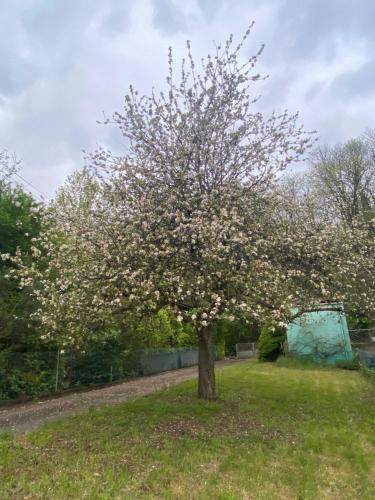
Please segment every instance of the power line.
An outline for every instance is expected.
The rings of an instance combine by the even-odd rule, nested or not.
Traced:
[[[15,172],[12,173],[8,175],[11,177],[15,183],[23,188],[26,186],[21,185],[19,181],[18,181],[13,177],[14,175],[21,179],[22,181],[23,182],[29,186],[35,191],[36,191],[37,195],[40,199],[42,201],[44,201],[46,197],[45,194],[36,187],[30,182],[25,179],[24,177],[19,174]]]
[[[45,198],[45,194],[33,185],[33,184],[26,180],[26,179],[16,172],[13,174],[16,175],[18,177],[28,185],[36,191],[44,198]]]
[[[14,185],[19,187],[24,191],[26,191],[33,196],[35,196],[38,200],[42,201],[44,200],[43,196],[38,193],[40,192],[32,192],[26,185],[23,181],[19,181],[19,180],[10,175],[11,176],[8,176]]]

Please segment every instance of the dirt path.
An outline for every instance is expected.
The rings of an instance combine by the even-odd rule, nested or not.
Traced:
[[[139,378],[116,385],[104,388],[71,394],[34,403],[30,403],[0,410],[0,431],[9,431],[19,433],[27,432],[34,429],[43,423],[67,415],[81,413],[93,406],[97,407],[119,403],[133,397],[146,395],[189,379],[197,377],[197,367],[195,366],[151,376]],[[234,360],[225,360],[217,363],[217,367],[224,367],[240,361]]]

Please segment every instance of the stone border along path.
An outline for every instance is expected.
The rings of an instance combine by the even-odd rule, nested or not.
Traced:
[[[32,430],[45,422],[64,416],[82,413],[92,407],[97,408],[103,406],[120,403],[134,397],[147,395],[157,391],[190,379],[197,378],[197,366],[190,367],[139,378],[100,389],[92,389],[84,392],[80,392],[32,403],[28,403],[8,408],[0,409],[0,431],[19,433],[24,433]],[[218,368],[245,361],[246,360],[225,360],[215,363]]]

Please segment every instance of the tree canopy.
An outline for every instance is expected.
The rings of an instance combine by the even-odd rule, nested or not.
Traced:
[[[3,258],[0,258],[0,350],[11,346],[16,349],[24,349],[37,334],[35,328],[28,328],[33,323],[29,317],[35,308],[35,302],[30,295],[29,291],[20,289],[17,282],[8,278],[16,274],[15,266],[7,257],[22,253],[25,263],[29,262],[29,257],[32,250],[32,239],[39,237],[40,225],[37,205],[32,197],[20,188],[11,184],[8,175],[14,171],[15,166],[10,157],[5,151],[0,154],[0,211],[0,254]]]
[[[321,301],[347,300],[356,282],[356,303],[374,305],[374,284],[368,286],[368,273],[373,271],[373,241],[367,238],[368,227],[359,223],[347,228],[327,218],[315,218],[303,203],[283,196],[278,187],[278,176],[290,165],[302,160],[315,139],[297,123],[297,116],[284,112],[266,117],[257,110],[253,87],[260,78],[254,67],[263,49],[247,60],[242,59],[241,51],[251,29],[236,46],[231,38],[196,66],[188,42],[187,57],[177,78],[170,49],[166,92],[142,97],[132,87],[125,98],[123,111],[112,116],[128,144],[128,150],[121,157],[101,148],[91,155],[95,178],[87,174],[77,180],[85,182],[87,197],[77,204],[64,194],[58,208],[52,206],[45,216],[45,229],[39,240],[35,260],[46,257],[45,266],[26,265],[17,259],[23,283],[32,289],[39,302],[38,316],[46,327],[46,336],[60,336],[67,345],[78,345],[90,331],[100,335],[116,321],[131,313],[143,316],[166,308],[174,312],[179,322],[194,325],[199,345],[199,396],[210,399],[215,397],[213,330],[219,319],[262,318],[283,324],[292,316],[292,306],[309,307]]]

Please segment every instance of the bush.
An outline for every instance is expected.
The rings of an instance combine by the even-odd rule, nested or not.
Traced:
[[[276,326],[270,323],[267,323],[262,327],[258,345],[258,359],[261,361],[275,361],[283,351],[283,343],[286,338],[286,332],[285,328],[280,326]]]
[[[337,368],[348,370],[359,370],[360,368],[360,361],[359,356],[356,352],[353,359],[351,360],[344,360],[336,361],[335,366]]]
[[[59,391],[115,382],[143,375],[154,373],[160,373],[165,370],[191,366],[197,362],[198,352],[196,347],[179,348],[139,349],[123,350],[114,342],[103,342],[97,344],[94,349],[83,352],[76,351],[68,352],[61,351],[58,358],[56,352],[51,351],[22,353],[7,351],[0,351],[0,401],[18,398],[36,398],[40,396]],[[221,360],[222,354],[215,345],[215,358]]]
[[[361,365],[359,370],[361,374],[372,382],[375,383],[375,371],[374,369],[370,369],[366,367],[362,366]]]
[[[348,323],[349,329],[366,329],[370,328],[373,321],[367,316],[361,313],[353,313],[348,315]]]
[[[0,400],[12,399],[22,396],[36,397],[41,394],[52,391],[54,387],[55,379],[55,371],[56,353],[47,351],[34,353],[29,353],[13,352],[9,350],[0,351]]]

